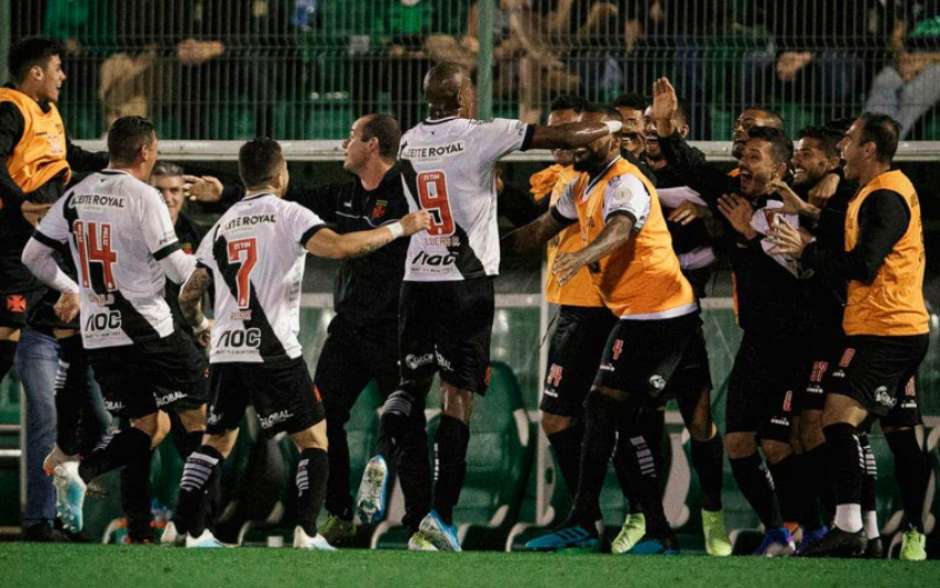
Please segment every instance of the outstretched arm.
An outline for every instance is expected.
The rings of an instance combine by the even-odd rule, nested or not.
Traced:
[[[209,272],[205,267],[197,266],[181,289],[178,299],[182,315],[188,324],[192,326],[194,334],[202,346],[207,346],[210,339],[210,325],[201,308],[201,301],[207,289],[211,279]]]
[[[514,256],[530,255],[540,251],[543,245],[562,230],[568,224],[572,222],[567,219],[562,220],[559,216],[550,209],[533,221],[509,233],[501,239],[501,253],[507,257]]]
[[[425,209],[408,214],[399,221],[370,230],[340,234],[328,228],[320,229],[306,241],[305,247],[308,252],[316,256],[333,259],[343,259],[354,257],[364,256],[377,250],[400,237],[406,237],[425,229],[430,225],[430,215]]]
[[[609,219],[604,228],[597,238],[581,250],[576,252],[559,254],[551,270],[556,276],[561,284],[565,284],[584,266],[592,264],[607,256],[613,251],[624,244],[632,237],[635,224],[634,218],[628,214],[615,214]]]
[[[579,122],[553,126],[535,126],[527,148],[562,148],[571,149],[587,145],[596,140],[611,134],[618,134],[623,126],[619,121],[609,121],[605,122]]]

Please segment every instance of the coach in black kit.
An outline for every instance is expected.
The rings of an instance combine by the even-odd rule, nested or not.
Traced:
[[[384,398],[398,385],[398,306],[408,244],[408,239],[400,239],[368,255],[343,261],[338,271],[334,289],[335,316],[328,328],[328,336],[317,363],[315,383],[322,396],[326,410],[330,469],[326,506],[329,516],[321,531],[331,544],[343,544],[353,537],[353,501],[350,491],[350,471],[349,452],[344,426],[359,395],[374,377]],[[372,229],[397,220],[408,213],[399,169],[395,162],[401,133],[398,122],[392,116],[368,113],[354,122],[349,136],[343,143],[346,154],[343,167],[358,177],[352,182],[325,185],[297,192],[287,196],[313,211],[340,233]],[[423,480],[430,477],[425,427],[417,427],[402,453],[400,467],[424,470]],[[405,524],[416,527],[429,508],[428,492],[421,487],[405,488],[406,510]]]

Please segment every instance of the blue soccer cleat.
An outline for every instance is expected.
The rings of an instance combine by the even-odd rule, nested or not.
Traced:
[[[804,531],[802,538],[797,548],[796,553],[797,555],[801,555],[824,538],[829,530],[825,524],[816,529],[811,531]]]
[[[461,548],[457,534],[455,525],[449,525],[442,520],[436,511],[431,510],[422,520],[419,526],[419,530],[431,544],[440,551],[447,551],[460,552]]]
[[[362,523],[366,525],[376,525],[384,518],[386,506],[389,475],[388,469],[385,459],[379,454],[370,459],[365,468],[360,484],[357,497],[357,512]]]
[[[679,555],[680,552],[678,542],[672,537],[655,537],[645,536],[639,541],[638,541],[628,553],[631,555]]]
[[[67,531],[78,533],[83,529],[83,504],[87,487],[85,483],[78,474],[78,461],[68,461],[55,466],[53,483],[56,489],[56,507],[57,513]]]
[[[792,536],[788,530],[783,527],[767,530],[759,547],[754,551],[754,555],[769,557],[789,556],[795,553],[795,545]]]
[[[574,525],[559,529],[536,538],[527,542],[525,546],[525,550],[546,552],[570,549],[579,549],[596,551],[600,549],[600,540],[596,533],[579,525]]]

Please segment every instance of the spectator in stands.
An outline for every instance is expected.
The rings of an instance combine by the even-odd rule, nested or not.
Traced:
[[[901,124],[901,139],[908,137],[920,119],[933,108],[940,98],[940,7],[931,2],[932,8],[920,11],[916,21],[912,13],[905,21],[899,21],[892,37],[892,47],[895,52],[894,62],[883,68],[875,78],[865,107],[866,111],[886,113]]]

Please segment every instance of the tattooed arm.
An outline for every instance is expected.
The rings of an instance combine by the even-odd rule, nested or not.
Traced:
[[[529,255],[540,252],[544,244],[573,221],[563,218],[549,210],[533,221],[507,234],[501,241],[501,253],[507,257]]]
[[[179,296],[179,304],[183,317],[193,328],[194,334],[202,346],[208,346],[211,336],[210,329],[211,325],[201,309],[201,301],[208,287],[211,277],[207,269],[201,266],[197,266],[181,289]]]
[[[428,227],[430,223],[430,215],[425,209],[410,213],[396,222],[370,230],[339,234],[328,228],[316,231],[305,243],[306,250],[311,254],[321,257],[335,259],[342,259],[363,256],[373,252],[400,237],[408,237]]]
[[[583,249],[572,253],[559,253],[551,270],[557,277],[560,283],[563,284],[570,280],[582,267],[593,263],[610,254],[613,250],[627,242],[631,238],[635,224],[634,218],[627,214],[615,214],[609,219],[604,228],[597,238]]]

